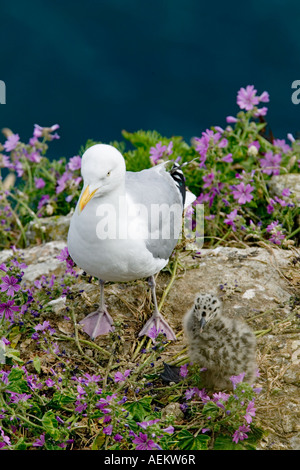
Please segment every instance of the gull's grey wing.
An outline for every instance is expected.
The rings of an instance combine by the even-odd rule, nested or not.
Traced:
[[[165,169],[165,165],[164,164],[138,172],[126,172],[126,192],[135,204],[142,204],[146,209],[148,216],[148,236],[145,242],[147,248],[155,258],[168,259],[176,245],[181,232],[182,223],[183,201],[182,190],[174,179]]]

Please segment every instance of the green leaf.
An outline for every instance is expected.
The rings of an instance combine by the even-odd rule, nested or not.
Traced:
[[[41,372],[41,363],[40,358],[39,356],[35,356],[33,360],[33,364],[35,368],[35,369],[39,375]]]
[[[132,416],[135,421],[143,421],[143,420],[147,414],[151,413],[151,406],[152,398],[150,397],[145,397],[135,402],[129,403],[125,403],[124,407],[130,412]]]
[[[207,435],[203,434],[195,436],[187,430],[183,430],[177,435],[178,441],[178,445],[180,449],[187,450],[207,450],[208,446],[208,442],[211,438]]]
[[[220,435],[215,439],[214,446],[214,450],[244,450],[245,448],[243,444],[241,443],[237,443],[237,444],[232,441],[232,437],[224,435]]]
[[[64,406],[74,402],[75,401],[75,397],[71,395],[65,394],[67,393],[62,394],[61,392],[56,391],[53,395],[53,396],[48,405],[54,408],[60,408]]]
[[[21,437],[14,446],[14,450],[26,450],[27,448],[27,444],[26,446],[25,439],[22,437]]]
[[[19,364],[23,364],[24,361],[19,357],[20,355],[20,351],[12,348],[7,348],[4,353],[5,357],[9,358],[18,363]]]
[[[60,433],[58,429],[58,423],[53,412],[50,410],[46,412],[42,418],[42,422],[44,430],[55,440],[58,440],[60,436]]]
[[[24,379],[24,372],[17,368],[13,368],[15,369],[12,369],[8,377],[9,382],[6,388],[10,391],[17,393],[21,393],[25,392],[25,394],[28,390],[28,386],[27,383]]]
[[[139,147],[150,148],[148,147],[155,146],[161,139],[162,141],[162,137],[157,131],[153,131],[147,130],[149,131],[140,130],[136,132],[132,133],[128,132],[124,129],[122,132],[123,137],[127,140],[131,142],[134,146]]]
[[[237,443],[233,442],[231,436],[221,435],[217,437],[214,443],[214,450],[255,450],[256,448],[255,444],[256,440],[255,439],[251,440],[250,437],[251,434],[249,434],[249,438],[244,440]]]
[[[265,434],[265,431],[261,428],[257,426],[251,424],[250,427],[251,431],[248,435],[248,439],[247,441],[252,444],[259,442]]]
[[[94,440],[92,445],[91,450],[98,450],[102,448],[104,444],[106,439],[106,435],[102,432],[100,432],[96,437]]]

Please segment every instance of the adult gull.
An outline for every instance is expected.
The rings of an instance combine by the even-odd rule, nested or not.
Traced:
[[[83,179],[83,188],[71,220],[67,242],[70,255],[76,264],[89,274],[98,278],[100,285],[100,306],[96,311],[91,313],[80,322],[85,332],[93,339],[102,334],[106,334],[114,330],[113,320],[107,310],[104,299],[104,281],[123,282],[147,278],[151,288],[154,307],[153,314],[140,331],[139,336],[152,334],[153,328],[165,334],[168,340],[176,340],[175,333],[159,311],[156,296],[154,275],[166,266],[180,236],[182,225],[182,216],[184,208],[195,200],[195,196],[186,190],[184,176],[179,165],[174,162],[170,171],[166,171],[166,162],[138,172],[126,171],[125,160],[119,151],[113,146],[102,144],[96,144],[86,150],[82,157],[81,171]]]

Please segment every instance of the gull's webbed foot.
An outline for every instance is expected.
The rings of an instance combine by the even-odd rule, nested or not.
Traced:
[[[84,319],[78,323],[83,326],[83,331],[87,333],[93,341],[97,336],[102,335],[108,334],[110,332],[114,331],[113,320],[109,313],[105,310],[98,309],[98,310],[87,315]]]

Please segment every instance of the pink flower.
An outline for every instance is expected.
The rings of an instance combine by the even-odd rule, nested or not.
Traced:
[[[234,223],[235,218],[236,220],[238,210],[236,209],[234,209],[231,213],[226,216],[228,217],[224,219],[224,223],[228,225],[232,226],[232,230],[235,231],[236,231],[236,227]]]
[[[243,380],[245,376],[245,372],[242,373],[236,376],[231,376],[230,379],[233,385],[233,389],[235,389],[237,384],[243,382]]]
[[[140,422],[137,422],[137,426],[138,425],[143,428],[142,429],[146,430],[148,426],[152,426],[152,425],[157,423],[161,420],[157,418],[157,419]]]
[[[203,176],[203,178],[202,178],[205,183],[203,186],[203,188],[207,188],[207,187],[211,186],[212,183],[214,179],[214,173],[210,173],[210,174]]]
[[[254,114],[255,117],[261,116],[265,116],[267,114],[268,108],[266,107],[261,107],[263,108],[258,108],[256,112]]]
[[[136,450],[151,450],[159,447],[154,441],[148,438],[147,434],[144,434],[140,432],[138,437],[137,435],[135,438],[132,442],[135,444],[136,444]]]
[[[108,425],[108,426],[103,428],[103,433],[107,435],[111,435],[113,430],[113,426],[112,425]]]
[[[40,331],[51,330],[50,324],[48,320],[47,322],[46,320],[42,323],[44,324],[39,324],[34,327],[35,331]]]
[[[163,430],[164,432],[169,434],[173,434],[174,431],[174,427],[171,425],[167,426],[169,427],[163,428]]]
[[[213,393],[213,401],[216,402],[220,400],[220,399],[226,402],[229,399],[230,395],[226,393],[222,392],[217,392],[219,393]]]
[[[284,188],[282,191],[282,196],[285,197],[289,197],[291,194],[291,192],[289,188]]]
[[[3,262],[0,266],[0,270],[5,271],[3,272],[7,272],[7,268],[5,264]]]
[[[26,156],[30,161],[34,163],[38,163],[40,162],[42,158],[40,154],[39,155],[38,151],[33,151],[32,153],[28,153]]]
[[[270,199],[270,203],[267,206],[267,210],[268,214],[271,214],[274,210],[274,206],[276,203],[277,202],[272,199]]]
[[[226,122],[229,123],[235,123],[239,120],[238,119],[232,116],[227,116],[226,118]]]
[[[221,133],[219,132],[214,132],[213,130],[207,129],[206,130],[206,131],[202,133],[202,136],[206,138],[210,141],[212,139],[213,144],[217,144],[217,143],[221,137]]]
[[[48,378],[45,382],[45,384],[46,386],[51,388],[52,387],[56,384],[55,383],[51,378]]]
[[[180,369],[180,373],[179,373],[181,377],[185,378],[188,374],[188,366],[189,365],[185,364],[181,366]]]
[[[254,106],[258,104],[259,103],[259,99],[256,95],[257,91],[254,87],[253,85],[249,85],[245,88],[241,88],[238,92],[237,98],[237,102],[238,106],[242,109],[246,109],[246,111],[252,110]]]
[[[129,369],[125,371],[123,375],[121,372],[116,372],[114,376],[114,381],[115,383],[120,382],[125,382],[127,377],[130,375],[131,371],[130,369]]]
[[[232,437],[233,437],[233,442],[238,443],[238,441],[241,441],[248,438],[248,436],[246,433],[250,431],[250,427],[248,426],[243,425],[239,427],[237,431],[235,431],[235,432]]]
[[[271,232],[274,230],[276,230],[279,223],[279,221],[277,220],[273,222],[267,226],[266,231],[270,233]]]
[[[20,139],[18,134],[13,134],[9,136],[4,144],[4,148],[6,152],[9,152],[15,149]]]
[[[68,168],[72,171],[75,171],[80,169],[81,167],[81,157],[79,156],[75,156],[71,158],[68,164]]]
[[[18,280],[13,276],[10,277],[7,275],[2,278],[2,283],[0,286],[1,291],[6,293],[8,296],[13,297],[15,292],[18,292],[20,289],[21,288],[19,284],[18,286]]]
[[[158,160],[162,158],[164,153],[167,149],[167,147],[166,145],[162,145],[162,143],[161,141],[157,143],[155,147],[151,147],[150,150],[150,159],[153,165],[155,165],[158,161]]]
[[[202,400],[203,403],[205,403],[209,401],[210,401],[210,397],[207,394],[205,390],[206,389],[201,389],[203,390],[198,390],[197,393],[198,397]]]
[[[256,410],[254,406],[254,400],[250,402],[249,403],[246,410],[246,415],[244,417],[248,425],[249,424],[252,422],[252,417],[256,416],[255,415],[255,412]]]
[[[46,194],[47,195],[43,195],[40,200],[38,204],[38,211],[45,205],[47,204],[50,199],[50,196]]]
[[[72,174],[69,172],[65,171],[57,181],[56,194],[58,194],[64,191],[67,185],[68,184],[66,184],[68,180],[72,179]]]
[[[41,437],[35,441],[32,445],[34,446],[32,447],[42,447],[45,443],[45,433],[39,436]]]
[[[60,253],[57,257],[58,260],[62,262],[67,260],[69,256],[68,247],[66,247],[62,249]]]
[[[279,230],[273,233],[272,234],[269,240],[273,243],[277,245],[281,245],[282,241],[285,237],[285,236],[282,231]]]
[[[13,319],[14,313],[20,310],[20,307],[14,305],[14,301],[13,300],[9,300],[5,303],[0,304],[0,315],[5,317],[5,319]]]
[[[251,146],[257,147],[256,148],[258,151],[260,147],[259,141],[255,141],[251,142],[248,146],[249,149]]]
[[[220,159],[223,160],[221,161],[228,163],[234,162],[233,161],[232,153],[230,153]]]
[[[261,102],[269,102],[269,93],[265,91],[260,95],[259,100]]]
[[[167,147],[166,152],[167,155],[171,155],[173,151],[173,143],[174,142],[170,141]]]
[[[234,199],[238,199],[239,204],[246,204],[244,203],[249,202],[253,199],[253,195],[249,194],[255,189],[249,184],[245,185],[242,181],[240,184],[238,184],[232,192]]]
[[[222,138],[218,144],[218,145],[219,148],[223,148],[227,146],[228,144],[228,140],[226,138]]]
[[[35,177],[34,179],[36,188],[39,189],[43,188],[45,185],[45,180],[44,182],[43,178],[37,178]]]
[[[0,442],[0,449],[4,448],[6,446],[10,446],[11,444],[10,438],[7,436],[5,434],[2,428],[0,426],[0,430],[2,442]]]
[[[286,153],[290,151],[291,149],[290,145],[287,144],[285,140],[286,139],[274,139],[273,141],[273,145],[280,148],[282,152]]]
[[[197,137],[194,139],[196,143],[196,150],[200,155],[201,156],[200,167],[204,166],[206,158],[206,156],[209,146],[209,140],[206,135],[205,137],[204,135],[200,138]]]
[[[265,153],[264,158],[260,160],[260,164],[263,169],[262,172],[269,175],[273,174],[277,176],[280,172],[281,155],[279,154],[275,154],[271,151]]]
[[[37,124],[35,124],[34,127],[33,137],[37,139],[38,138],[42,136],[43,131],[43,127],[42,127]]]

